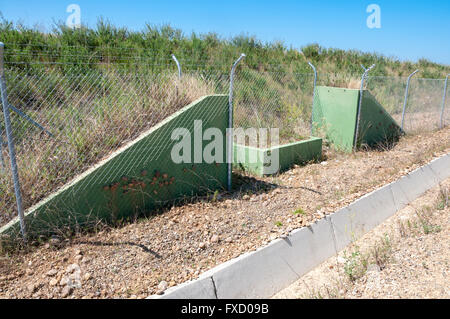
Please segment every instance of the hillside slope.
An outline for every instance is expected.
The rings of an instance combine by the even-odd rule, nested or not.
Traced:
[[[241,35],[226,40],[213,33],[187,35],[169,25],[155,26],[149,24],[141,31],[131,31],[123,27],[117,27],[106,21],[100,19],[95,28],[84,27],[74,30],[67,28],[63,24],[55,25],[51,33],[40,32],[37,28],[31,28],[5,19],[0,16],[0,40],[6,44],[7,53],[5,58],[7,62],[29,62],[34,61],[82,64],[111,63],[127,67],[143,64],[152,65],[152,69],[160,67],[175,67],[169,57],[173,52],[183,64],[183,69],[210,68],[228,70],[233,61],[243,52],[247,55],[245,62],[249,68],[257,70],[268,70],[284,72],[310,73],[309,61],[316,65],[320,74],[337,74],[345,78],[361,76],[361,64],[368,66],[376,62],[377,68],[372,71],[371,75],[406,76],[416,69],[421,69],[421,78],[441,78],[450,72],[450,67],[422,59],[417,62],[404,62],[392,57],[387,57],[377,53],[366,53],[354,50],[344,50],[333,48],[325,48],[317,44],[310,44],[298,49],[287,46],[280,42],[264,43],[253,36]]]

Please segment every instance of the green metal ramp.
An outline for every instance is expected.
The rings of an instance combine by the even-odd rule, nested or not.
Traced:
[[[355,89],[336,88],[332,87],[317,86],[313,109],[313,135],[318,136],[325,135],[328,140],[333,144],[336,149],[347,152],[351,152],[354,147],[357,122],[357,114],[360,96],[360,91]],[[369,91],[364,90],[363,93],[361,108],[360,123],[358,134],[358,147],[364,144],[372,146],[382,143],[389,143],[396,140],[401,135],[401,130],[399,126],[395,121],[378,102]]]
[[[27,210],[25,219],[29,236],[51,233],[56,229],[65,229],[69,227],[87,225],[100,221],[115,221],[132,217],[141,212],[189,196],[207,191],[226,188],[227,183],[226,144],[221,142],[223,159],[214,163],[203,162],[174,164],[171,155],[173,147],[179,141],[171,139],[171,135],[176,128],[185,128],[191,133],[191,145],[194,145],[194,121],[202,121],[203,132],[209,128],[218,128],[225,137],[228,124],[228,95],[212,95],[203,97],[180,110],[109,156],[33,207]],[[0,234],[6,234],[14,237],[19,234],[19,223],[17,218],[0,229]],[[212,141],[202,141],[200,146],[202,150]]]

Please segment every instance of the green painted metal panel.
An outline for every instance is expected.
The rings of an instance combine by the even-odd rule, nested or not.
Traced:
[[[302,164],[307,162],[316,160],[320,160],[322,153],[322,139],[320,138],[313,137],[307,140],[288,144],[277,147],[279,154],[279,161],[280,171],[286,170],[292,167],[293,164]],[[270,149],[273,153],[274,148]]]
[[[335,148],[345,151],[351,151],[353,146],[356,124],[357,107],[359,99],[359,90],[318,86],[317,89],[313,109],[313,134],[317,136],[324,133],[327,139],[334,144]]]
[[[401,133],[401,128],[385,109],[380,104],[369,91],[363,91],[363,99],[361,107],[360,127],[359,134],[360,139],[359,143],[363,143],[372,146],[382,142],[390,143],[397,140]]]
[[[236,144],[234,144],[233,164],[234,168],[241,169],[241,170],[251,172],[259,176],[263,176],[264,164],[264,149],[262,149]]]
[[[316,96],[314,103],[313,118],[313,133],[316,135],[325,135],[328,140],[333,143],[336,149],[348,152],[352,151],[354,145],[360,90],[318,86]],[[401,132],[400,128],[393,118],[392,118],[368,90],[364,90],[361,106],[361,113],[358,137],[358,146],[365,144],[372,146],[379,143],[392,142],[398,138]]]
[[[219,128],[225,140],[228,123],[228,95],[210,95],[202,98],[185,107],[140,136],[90,169],[58,191],[30,209],[26,213],[26,222],[30,234],[48,233],[48,231],[60,227],[80,226],[101,220],[112,221],[131,217],[139,213],[182,198],[210,190],[225,189],[227,182],[226,143],[221,143],[223,156],[220,162],[208,164],[203,161],[199,163],[174,163],[171,158],[172,147],[178,142],[170,138],[174,128],[186,128],[191,134],[191,145],[194,145],[194,120],[202,120],[203,131],[209,128]],[[0,232],[15,235],[19,232],[17,218],[2,228]],[[204,141],[200,145],[202,149],[211,141]]]
[[[278,152],[279,163],[277,173],[290,168],[294,164],[302,164],[309,161],[321,159],[322,153],[322,139],[320,138],[313,137],[308,140],[287,144],[266,149],[262,149],[240,145],[234,145],[234,167],[250,172],[259,176],[270,175],[275,174],[269,170],[270,163],[270,159],[273,155],[273,152]]]

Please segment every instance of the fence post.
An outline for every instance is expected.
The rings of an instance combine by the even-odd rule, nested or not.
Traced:
[[[174,54],[171,55],[172,58],[175,62],[177,66],[178,72],[178,76],[180,80],[182,76],[182,74],[181,67],[179,62]]]
[[[442,101],[441,113],[440,118],[440,129],[444,128],[443,127],[443,120],[446,97],[446,93],[448,84],[448,79],[450,75],[450,74],[447,74],[444,86],[444,91]]]
[[[408,96],[409,90],[410,81],[413,76],[418,72],[420,71],[418,69],[411,74],[409,76],[407,80],[407,86],[406,86],[404,102],[402,113],[402,117],[401,128],[403,132],[404,130],[404,122],[405,114],[407,103]]]
[[[357,118],[356,129],[354,137],[354,150],[356,150],[359,136],[360,117],[362,102],[363,97],[364,83],[368,73],[375,67],[375,64],[374,64],[367,69],[363,67],[365,70],[363,74],[361,79],[361,83],[359,101],[357,112]]]
[[[313,70],[314,72],[314,77],[313,92],[313,96],[312,107],[311,111],[312,111],[311,117],[311,121],[310,125],[311,137],[313,134],[313,121],[314,107],[314,103],[316,95],[316,91],[317,75],[317,71],[314,65],[310,62],[308,62],[308,63]]]
[[[233,98],[233,89],[235,69],[239,63],[246,55],[243,52],[238,59],[234,63],[231,70],[230,76],[229,99],[229,115],[228,126],[227,135],[228,133],[227,140],[227,144],[228,148],[227,152],[228,170],[228,181],[227,183],[228,191],[231,191],[232,183],[232,175],[233,153],[233,106],[232,102]]]
[[[5,165],[3,155],[3,132],[4,131],[0,130],[0,173],[4,173],[6,168]]]
[[[5,127],[8,144],[11,167],[13,179],[18,212],[20,223],[20,227],[23,239],[26,241],[26,230],[24,218],[24,214],[22,206],[22,199],[19,180],[18,169],[16,161],[15,150],[13,136],[10,119],[9,106],[7,99],[6,85],[4,77],[4,44],[0,42],[0,86],[2,103],[5,122]]]

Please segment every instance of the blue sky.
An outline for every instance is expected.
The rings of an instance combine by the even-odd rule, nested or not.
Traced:
[[[74,3],[80,6],[82,23],[93,27],[99,15],[108,19],[114,24],[127,27],[133,30],[142,30],[147,22],[153,24],[169,23],[188,34],[193,31],[199,33],[216,32],[225,38],[243,33],[255,36],[264,41],[279,40],[296,48],[315,42],[327,47],[333,47],[345,49],[356,49],[368,52],[376,52],[406,60],[414,61],[423,57],[433,61],[450,65],[450,1],[382,0],[358,1],[354,0],[338,1],[325,0],[247,1],[228,0],[220,2],[215,0],[205,1],[186,0],[158,1],[76,0],[64,1],[58,0],[25,1],[21,0],[0,0],[0,10],[6,19],[21,22],[31,26],[36,24],[49,31],[53,21],[65,21],[70,14],[65,12],[68,5]],[[381,29],[369,29],[366,24],[367,16],[366,9],[369,4],[377,4],[381,9]]]

